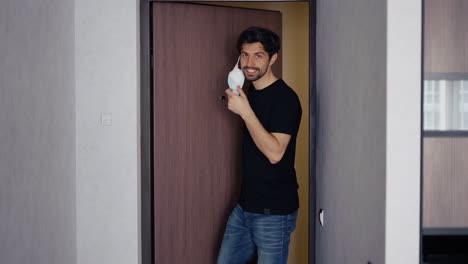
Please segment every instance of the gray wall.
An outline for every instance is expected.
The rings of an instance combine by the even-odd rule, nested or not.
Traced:
[[[381,263],[394,264],[419,262],[420,220],[420,153],[421,77],[421,1],[394,0],[390,1],[346,0],[318,0],[317,65],[317,80],[319,107],[317,179],[318,207],[325,209],[325,227],[317,226],[317,263]]]
[[[386,135],[386,0],[370,0],[325,0],[317,2],[317,82],[319,106],[317,152],[317,207],[325,210],[325,227],[317,226],[317,263],[323,264],[346,263],[384,263],[385,255],[385,237]]]
[[[76,64],[76,132],[77,184],[77,263],[82,264],[104,263],[121,264],[139,263],[139,135],[139,61],[138,0],[80,0],[75,2]],[[112,116],[112,124],[108,125],[100,121],[103,113]]]
[[[0,263],[5,264],[22,264],[26,263],[45,264],[74,264],[76,259],[75,190],[75,162],[74,27],[73,0],[1,0],[0,5]]]

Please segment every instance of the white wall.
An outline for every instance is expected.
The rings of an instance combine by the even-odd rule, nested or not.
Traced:
[[[412,263],[419,263],[420,219],[420,165],[421,155],[420,150],[421,116],[421,63],[422,1],[388,0],[387,5],[387,118],[386,127],[387,139],[386,148],[387,152],[386,167],[386,224],[385,263],[389,264]]]
[[[139,49],[138,13],[139,11],[138,0],[76,0],[75,4],[76,72],[76,147],[77,169],[76,173],[77,203],[77,263],[82,264],[104,263],[121,264],[139,263],[139,130]],[[101,113],[112,114],[112,125],[101,124]]]
[[[74,63],[74,25],[73,0],[0,0],[0,263],[5,264],[74,264],[76,255],[75,196],[75,126]]]

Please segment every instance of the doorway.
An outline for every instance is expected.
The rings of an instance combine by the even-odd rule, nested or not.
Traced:
[[[314,228],[315,224],[313,216],[315,211],[315,196],[314,192],[315,184],[310,172],[314,172],[314,156],[313,149],[314,140],[309,140],[315,137],[312,119],[315,107],[314,98],[313,68],[307,65],[313,65],[313,57],[314,43],[310,42],[311,38],[309,34],[314,29],[309,24],[315,19],[307,16],[312,8],[307,2],[260,3],[206,2],[202,4],[238,7],[248,10],[256,9],[280,11],[283,15],[282,31],[283,35],[283,79],[293,87],[299,95],[303,109],[303,116],[298,137],[296,160],[296,168],[298,176],[301,209],[295,233],[292,239],[290,253],[290,263],[314,263],[314,243],[308,241],[314,241]],[[142,92],[141,97],[142,143],[142,235],[143,263],[153,263],[157,256],[155,252],[156,231],[153,222],[157,221],[158,213],[154,208],[155,188],[156,179],[151,176],[155,173],[154,159],[156,155],[158,146],[165,141],[157,141],[154,128],[160,125],[154,112],[149,113],[146,109],[155,109],[155,102],[147,99],[157,96],[154,89],[149,89],[157,76],[153,75],[144,65],[150,65],[154,62],[151,58],[154,39],[142,33]],[[159,34],[154,32],[155,28],[143,23],[143,21],[154,23],[154,16],[148,11],[153,8],[142,6],[141,28],[153,34]],[[188,99],[179,97],[177,104],[181,104]],[[297,16],[301,11],[306,13],[307,17]],[[228,204],[233,202],[227,198]],[[220,95],[224,92],[220,89]],[[230,64],[227,68],[233,67]],[[163,102],[159,101],[158,106]]]
[[[467,43],[468,39],[467,22],[468,2],[463,0],[449,0],[445,1],[429,0],[424,0],[424,14],[423,25],[424,29],[423,98],[423,117],[422,138],[423,143],[422,212],[422,263],[468,263],[468,256],[466,246],[468,239],[468,210],[466,204],[468,197],[466,190],[468,183],[468,168],[466,160],[468,156],[468,60]]]

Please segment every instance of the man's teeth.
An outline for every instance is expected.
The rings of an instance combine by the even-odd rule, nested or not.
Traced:
[[[247,69],[247,73],[248,72],[252,73],[256,71],[255,69]]]

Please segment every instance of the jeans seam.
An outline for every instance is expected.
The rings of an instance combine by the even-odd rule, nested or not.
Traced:
[[[284,253],[285,255],[284,248],[286,236],[287,233],[285,229],[287,229],[287,216],[285,217],[283,217],[283,222],[282,220],[283,226],[283,233],[281,249],[281,259],[284,259]]]

